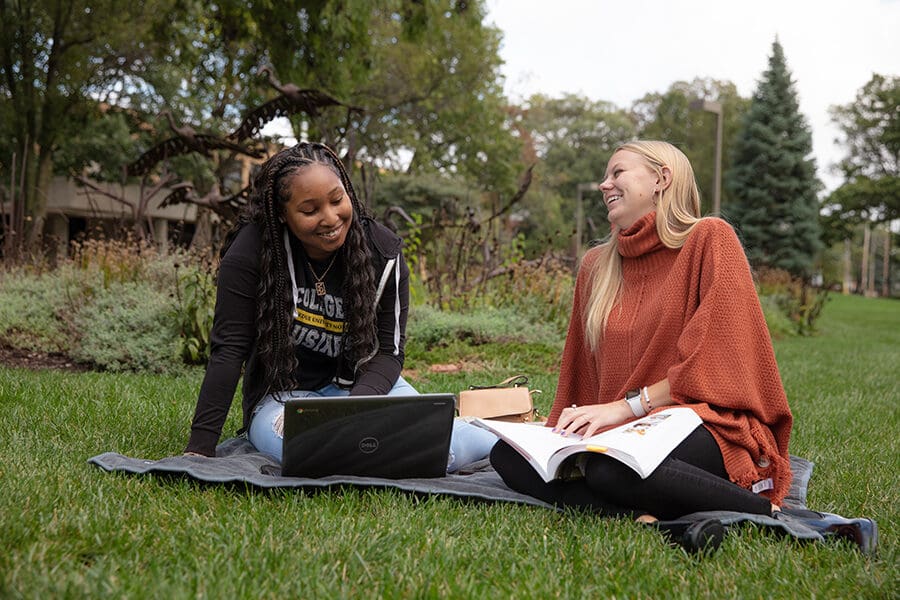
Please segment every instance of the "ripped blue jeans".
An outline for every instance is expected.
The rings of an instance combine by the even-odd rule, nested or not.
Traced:
[[[284,398],[347,396],[349,391],[330,384],[313,391],[299,390],[281,394],[282,402],[271,394],[264,397],[254,410],[248,432],[249,440],[257,450],[271,456],[280,462],[282,457],[283,433]],[[498,438],[492,433],[457,418],[454,422],[449,451],[447,473],[454,473],[462,466],[487,457]],[[419,393],[406,381],[400,376],[388,395],[416,395]]]

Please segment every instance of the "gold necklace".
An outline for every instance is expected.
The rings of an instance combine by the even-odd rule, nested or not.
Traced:
[[[326,295],[326,287],[324,281],[324,279],[334,264],[338,254],[339,253],[335,251],[328,266],[322,274],[321,276],[317,275],[310,261],[307,258],[307,264],[315,280],[314,286],[316,291],[316,295],[320,297]]]

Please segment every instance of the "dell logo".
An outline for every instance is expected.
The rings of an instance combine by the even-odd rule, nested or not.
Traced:
[[[379,444],[378,440],[373,437],[366,437],[360,441],[358,446],[360,451],[366,454],[371,454],[378,450]]]

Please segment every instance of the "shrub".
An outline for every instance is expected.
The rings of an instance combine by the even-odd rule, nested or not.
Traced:
[[[411,309],[407,332],[409,337],[425,347],[444,345],[453,340],[462,340],[474,345],[501,341],[542,342],[561,339],[560,334],[551,323],[544,321],[533,321],[526,315],[511,308],[492,308],[467,312],[448,312],[439,310],[427,305],[419,305]]]
[[[170,317],[172,313],[172,302],[168,294],[146,283],[125,282],[114,283],[97,291],[91,301],[75,314],[74,322],[80,338],[70,354],[77,360],[93,363],[110,371],[136,370],[163,373],[177,370],[178,330]]]
[[[525,318],[527,322],[550,326],[559,334],[565,334],[568,326],[572,305],[574,286],[574,278],[571,268],[561,260],[552,257],[534,261],[521,260],[510,264],[498,275],[488,280],[482,290],[479,298],[472,305],[510,309]]]
[[[68,264],[81,271],[98,273],[101,277],[103,287],[108,287],[113,283],[145,281],[149,265],[157,261],[160,257],[154,246],[146,240],[136,240],[130,234],[123,239],[95,239],[72,242],[71,247],[71,257]]]
[[[179,251],[163,257],[148,243],[127,238],[123,240],[90,240],[72,244],[72,258],[61,262],[53,271],[25,266],[0,272],[0,343],[24,350],[64,353],[76,360],[89,362],[103,369],[166,372],[180,369],[180,363],[200,364],[207,360],[215,297],[214,264],[202,255]]]
[[[176,287],[177,304],[173,309],[172,317],[179,332],[178,347],[178,354],[185,363],[192,364],[206,364],[210,353],[210,337],[213,321],[216,296],[216,280],[210,264],[202,260],[199,264],[175,265],[177,282]]]
[[[785,325],[772,315],[772,308],[776,306],[790,324],[793,333],[801,335],[812,335],[816,329],[816,323],[828,299],[828,289],[818,289],[780,269],[761,268],[755,274],[757,289],[765,312],[768,306],[767,320],[771,331],[774,326],[780,329]]]
[[[24,269],[13,269],[0,274],[0,343],[14,347],[45,352],[64,352],[73,346],[72,315],[83,304],[85,295],[89,293],[89,284],[71,269],[59,269],[55,271],[37,272]]]
[[[794,325],[785,313],[774,296],[768,295],[760,296],[760,302],[768,329],[772,338],[779,339],[797,334],[796,329]]]

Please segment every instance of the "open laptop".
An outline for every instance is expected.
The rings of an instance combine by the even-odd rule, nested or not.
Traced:
[[[446,475],[449,447],[455,412],[455,394],[424,394],[411,396],[358,396],[291,398],[285,402],[282,475],[315,478],[333,475],[346,475],[397,479],[439,477]]]

